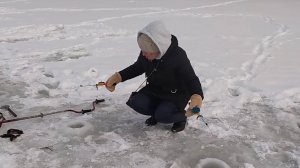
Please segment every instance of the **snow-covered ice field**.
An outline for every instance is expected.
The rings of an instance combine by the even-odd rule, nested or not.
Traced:
[[[90,108],[93,100],[103,98],[107,101],[96,106],[96,112],[83,115],[71,113],[65,113],[34,119],[3,124],[0,130],[1,135],[11,128],[22,129],[25,133],[12,142],[7,139],[0,139],[0,168],[66,168],[113,168],[166,168],[300,168],[300,162],[300,18],[300,1],[296,0],[130,0],[113,0],[109,1],[93,0],[0,0],[0,106],[9,105],[21,117],[71,108],[75,109]],[[187,128],[182,132],[174,134],[170,132],[171,125],[159,124],[153,127],[144,126],[144,122],[147,117],[138,114],[125,104],[129,95],[143,82],[144,76],[119,84],[115,92],[111,93],[104,88],[84,87],[79,86],[105,81],[111,74],[126,67],[135,61],[139,53],[136,37],[137,31],[153,20],[163,20],[171,33],[177,36],[180,46],[185,49],[197,74],[202,82],[205,98],[202,113],[209,127],[194,117],[189,118]],[[0,109],[7,119],[13,119],[4,109]]]

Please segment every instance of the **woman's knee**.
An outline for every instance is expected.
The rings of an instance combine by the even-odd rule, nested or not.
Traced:
[[[161,103],[157,108],[155,111],[155,119],[159,122],[166,123],[170,123],[171,121],[172,115],[175,113],[176,109],[177,111],[176,106],[172,105],[174,104],[168,103]]]
[[[165,123],[173,123],[174,117],[175,116],[176,116],[179,111],[175,104],[174,104],[170,102],[164,102],[160,104],[155,111],[155,118],[158,122]]]
[[[142,93],[137,93],[135,94],[130,96],[129,100],[126,103],[127,105],[136,111],[141,114],[147,115],[151,115],[151,111],[152,113],[153,109],[151,109],[151,99],[146,95]]]

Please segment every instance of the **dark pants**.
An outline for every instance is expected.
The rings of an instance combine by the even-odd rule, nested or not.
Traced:
[[[169,101],[166,101],[147,94],[138,92],[134,95],[132,95],[126,104],[130,107],[136,111],[141,114],[150,116],[154,117],[157,122],[164,123],[173,123],[177,122],[186,121],[186,117],[184,112],[179,110],[175,104]]]

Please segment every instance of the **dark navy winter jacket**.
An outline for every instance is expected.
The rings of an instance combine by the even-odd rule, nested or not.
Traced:
[[[142,89],[140,91],[154,96],[161,99],[166,100],[173,102],[177,105],[180,110],[183,110],[186,106],[190,98],[194,94],[199,94],[202,98],[204,98],[201,85],[199,79],[196,75],[187,56],[185,51],[180,47],[178,45],[178,41],[176,37],[172,34],[171,44],[166,52],[160,59],[156,59],[151,61],[147,60],[142,54],[141,51],[136,62],[123,70],[119,72],[122,78],[123,82],[130,79],[145,73],[147,78],[147,85]]]

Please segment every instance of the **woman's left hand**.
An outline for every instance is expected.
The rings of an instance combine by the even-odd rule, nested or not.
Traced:
[[[191,101],[189,105],[189,107],[186,111],[185,116],[188,117],[192,116],[196,114],[200,114],[200,109],[202,105],[202,98],[201,96],[197,94],[193,94],[191,97],[190,101],[191,99]]]

